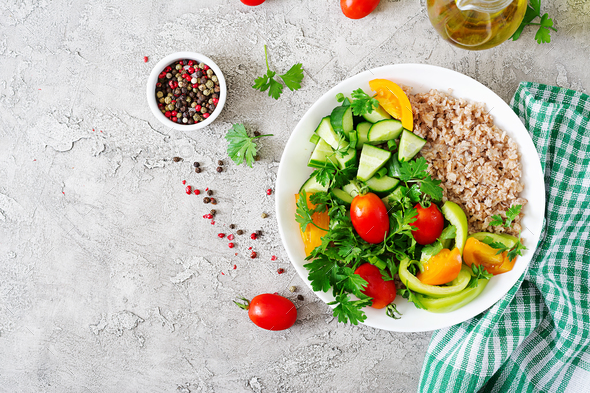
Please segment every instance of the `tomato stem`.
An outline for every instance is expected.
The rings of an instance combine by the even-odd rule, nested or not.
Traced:
[[[238,298],[240,299],[245,303],[241,303],[237,301],[233,301],[237,306],[245,310],[248,310],[250,305],[250,300],[247,299],[243,297]]]

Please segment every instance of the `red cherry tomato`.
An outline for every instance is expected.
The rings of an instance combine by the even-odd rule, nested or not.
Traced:
[[[360,19],[365,17],[371,13],[378,5],[381,0],[340,0],[341,9],[345,16],[351,19]]]
[[[396,296],[396,288],[393,281],[384,281],[380,270],[375,266],[369,263],[365,263],[357,268],[355,272],[368,282],[368,284],[362,292],[362,293],[373,298],[372,303],[373,308],[381,309],[393,302]]]
[[[369,193],[364,195],[359,195],[354,198],[352,202],[350,211],[352,223],[354,228],[360,237],[369,243],[375,244],[383,242],[386,235],[389,230],[390,224],[387,210],[382,200],[375,193]]]
[[[250,6],[257,6],[263,3],[264,3],[265,0],[239,0],[244,4]]]
[[[264,329],[276,331],[288,329],[295,323],[297,316],[297,311],[294,304],[289,300],[279,295],[271,294],[262,294],[255,297],[248,302],[245,298],[246,304],[235,303],[240,307],[248,310],[249,317],[254,324]]]
[[[430,244],[436,241],[441,234],[444,228],[444,217],[438,208],[435,204],[431,204],[429,208],[423,208],[419,203],[414,207],[417,211],[417,218],[415,222],[410,224],[418,229],[412,232],[413,236],[417,243],[424,245]]]

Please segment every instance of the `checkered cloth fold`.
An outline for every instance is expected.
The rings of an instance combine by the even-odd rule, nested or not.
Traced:
[[[424,363],[418,392],[590,392],[590,309],[589,305],[590,237],[590,96],[581,93],[552,86],[522,82],[511,102],[511,107],[524,123],[534,142],[543,168],[546,188],[546,201],[545,222],[538,246],[528,270],[507,295],[487,311],[468,321],[433,333]]]

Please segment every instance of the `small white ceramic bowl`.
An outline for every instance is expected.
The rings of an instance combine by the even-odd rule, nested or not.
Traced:
[[[206,56],[195,52],[176,52],[165,57],[154,66],[148,78],[146,92],[148,104],[154,116],[164,125],[177,130],[188,131],[192,131],[206,127],[214,121],[219,115],[223,109],[226,100],[227,92],[226,82],[223,74],[215,62]],[[155,91],[158,80],[158,75],[168,66],[179,60],[186,60],[193,60],[208,65],[214,72],[218,79],[220,88],[219,97],[219,101],[213,113],[204,121],[191,125],[174,123],[161,113],[156,100]]]

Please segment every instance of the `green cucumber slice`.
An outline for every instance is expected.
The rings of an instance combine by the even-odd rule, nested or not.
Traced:
[[[402,132],[403,128],[402,124],[399,120],[391,119],[386,120],[382,120],[373,124],[370,129],[368,136],[368,140],[373,143],[379,143],[391,140],[397,139]]]
[[[362,181],[368,181],[381,167],[383,167],[392,154],[390,152],[367,144],[365,144],[362,149],[359,164],[359,168],[356,177]]]
[[[387,112],[379,105],[377,109],[373,108],[373,111],[370,113],[366,113],[362,115],[365,119],[366,120],[372,123],[375,123],[379,121],[387,119],[391,119],[391,115]]]
[[[398,154],[398,158],[400,162],[404,161],[408,161],[412,159],[422,148],[426,144],[426,140],[405,129],[404,129],[401,136],[400,141]]]
[[[357,133],[358,141],[356,147],[357,149],[361,149],[365,143],[369,142],[368,136],[372,123],[368,122],[362,122],[357,125]]]
[[[319,168],[330,167],[337,168],[339,165],[334,153],[334,151],[321,137],[312,153],[310,158],[308,162],[309,167]]]
[[[317,128],[315,132],[318,136],[322,138],[326,143],[336,150],[340,148],[345,140],[342,136],[338,135],[333,128],[330,121],[330,116],[323,118]]]
[[[494,242],[497,242],[502,244],[509,248],[513,248],[518,242],[518,238],[507,234],[499,234],[483,232],[479,232],[469,236],[474,238],[480,241],[482,241],[487,237],[491,238]]]
[[[336,188],[335,188],[331,190],[332,195],[341,202],[347,205],[349,205],[353,202],[353,197],[348,193],[340,189]]]
[[[352,110],[350,106],[341,106],[334,108],[330,116],[330,122],[334,131],[340,135],[348,135],[350,131],[354,130],[353,119],[353,115]]]
[[[348,143],[346,141],[346,148],[349,148],[348,149],[343,157],[338,153],[335,154],[336,159],[339,163],[340,164],[340,168],[343,169],[352,166],[356,166],[357,164],[357,153],[356,149],[355,149],[348,147]],[[344,151],[345,147],[343,147]]]
[[[360,194],[361,191],[359,186],[356,180],[352,179],[348,184],[343,187],[343,190],[347,192],[353,198]]]
[[[329,187],[321,185],[316,179],[315,174],[315,170],[301,187],[299,191],[300,193],[303,189],[304,190],[308,193],[327,192]]]
[[[316,134],[315,133],[311,135],[310,142],[314,144],[317,144],[321,138]]]
[[[397,186],[399,184],[399,180],[388,176],[384,176],[380,178],[373,177],[366,182],[366,183],[370,190],[376,193],[377,195],[382,196],[392,192]]]

